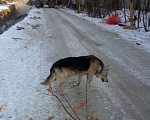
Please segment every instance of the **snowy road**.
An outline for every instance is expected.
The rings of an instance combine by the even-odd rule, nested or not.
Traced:
[[[39,9],[33,8],[25,19],[11,28],[0,36],[0,106],[4,105],[0,115],[3,115],[0,120],[27,120],[31,118],[34,120],[45,120],[51,116],[55,116],[54,120],[72,120],[61,107],[60,109],[57,99],[51,95],[46,95],[42,93],[47,93],[47,87],[40,84],[48,75],[51,65],[56,61],[64,57],[84,55],[93,54],[101,59],[106,65],[110,63],[109,82],[107,83],[103,83],[95,77],[93,79],[92,84],[96,91],[91,93],[88,88],[88,108],[84,107],[77,110],[77,113],[81,119],[85,120],[87,115],[89,117],[93,116],[97,117],[101,120],[149,120],[150,116],[150,54],[135,44],[125,40],[119,35],[103,29],[85,20],[79,18],[63,11],[58,8],[53,9],[45,8]],[[76,82],[76,78],[73,77],[64,85],[63,90],[68,100],[72,106],[77,106],[85,100],[86,94],[85,82],[87,77],[83,77],[81,85],[75,88],[69,87]],[[54,83],[53,88],[54,90],[58,84]],[[16,29],[20,27],[20,31]]]

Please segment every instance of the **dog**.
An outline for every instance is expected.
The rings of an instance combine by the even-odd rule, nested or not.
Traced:
[[[97,78],[101,78],[102,82],[108,82],[108,77],[107,79],[109,69],[108,66],[105,67],[104,63],[99,59],[93,55],[88,55],[88,56],[70,57],[66,57],[68,58],[61,59],[54,63],[50,69],[50,74],[46,79],[45,81],[40,84],[47,85],[49,85],[49,88],[51,88],[51,84],[52,82],[57,80],[58,84],[57,92],[58,90],[58,93],[61,89],[61,88],[68,79],[69,77],[74,76],[78,76],[77,83],[72,85],[71,87],[79,86],[82,78],[82,76],[87,75],[87,82],[89,87],[91,91],[94,91],[93,87],[92,89],[90,82],[91,83],[94,74]]]

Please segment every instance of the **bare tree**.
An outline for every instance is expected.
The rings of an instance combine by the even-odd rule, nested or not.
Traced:
[[[150,6],[150,0],[146,1],[148,0],[144,0],[142,1],[144,9],[142,10],[143,18],[143,26],[146,32],[150,31],[148,30],[149,28],[149,19],[150,19],[148,15],[148,11]]]

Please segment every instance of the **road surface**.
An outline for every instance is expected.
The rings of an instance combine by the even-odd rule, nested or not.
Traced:
[[[87,93],[87,107],[82,107],[76,111],[78,116],[83,120],[92,116],[98,117],[101,120],[150,120],[150,58],[150,54],[132,42],[126,40],[118,34],[112,31],[108,31],[90,22],[72,15],[58,8],[50,9],[45,7],[40,9],[33,8],[25,19],[11,28],[0,36],[0,42],[1,46],[0,57],[0,106],[3,105],[4,109],[1,111],[0,116],[3,115],[0,119],[5,120],[27,120],[31,118],[34,120],[45,120],[54,115],[54,120],[66,120],[64,119],[72,120],[72,118],[65,112],[63,108],[59,107],[59,102],[53,95],[47,95],[47,87],[40,84],[49,74],[49,70],[53,63],[58,60],[65,57],[85,55],[93,54],[102,60],[106,65],[109,64],[111,69],[109,73],[109,83],[104,83],[95,77],[93,79],[92,84],[96,91],[92,93],[88,88]],[[86,77],[83,77],[80,86],[73,88],[69,87],[76,82],[76,77],[72,77],[67,82],[62,89],[66,97],[72,106],[77,106],[86,100]],[[55,81],[52,86],[54,91],[56,90],[57,84]],[[17,26],[25,28],[17,31]],[[71,111],[67,104],[64,103],[67,108]]]

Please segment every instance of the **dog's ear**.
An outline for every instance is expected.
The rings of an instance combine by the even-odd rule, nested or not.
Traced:
[[[104,68],[107,69],[109,71],[110,70],[109,66],[111,65],[108,65]]]

